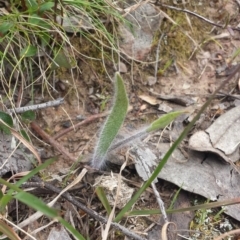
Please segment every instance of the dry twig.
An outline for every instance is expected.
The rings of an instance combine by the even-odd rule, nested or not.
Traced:
[[[225,237],[229,237],[233,235],[239,236],[240,232],[240,229],[236,229],[231,231],[230,231],[223,234],[215,238],[214,240],[221,240],[225,238]]]
[[[74,162],[76,162],[76,157],[72,156],[65,148],[50,136],[39,127],[36,123],[32,122],[31,125],[32,129],[33,129],[46,141],[50,144],[62,154],[69,159]]]
[[[16,108],[6,110],[10,113],[14,113],[13,112],[17,113],[21,113],[31,110],[36,110],[45,108],[50,107],[58,106],[64,102],[64,99],[62,98],[58,98],[60,99],[57,99],[53,101],[51,101],[44,103],[33,105]]]
[[[157,2],[156,5],[158,5],[162,7],[167,7],[165,8],[171,9],[176,11],[180,11],[194,16],[210,24],[223,29],[226,28],[226,25],[219,24],[212,21],[196,13],[186,9],[176,7],[160,3]],[[238,28],[229,26],[227,26],[233,30],[238,31],[240,31],[240,28]]]
[[[80,122],[75,125],[61,131],[56,134],[51,138],[54,139],[55,139],[55,140],[66,134],[71,131],[76,130],[81,126],[89,123],[99,118],[107,116],[109,114],[107,111],[106,113],[102,113],[93,115]]]
[[[78,207],[92,217],[98,221],[102,222],[102,223],[106,224],[108,220],[100,215],[96,212],[88,208],[83,204],[78,201],[67,192],[66,192],[61,195],[63,197],[74,205]],[[21,186],[26,187],[36,187],[45,188],[50,190],[55,193],[60,193],[62,190],[46,182],[44,182],[39,178],[37,177],[33,177],[33,180],[37,181],[35,182],[25,183]],[[117,223],[113,222],[111,222],[111,226],[119,230],[125,234],[127,236],[135,240],[146,240],[146,239],[130,231],[126,228]]]

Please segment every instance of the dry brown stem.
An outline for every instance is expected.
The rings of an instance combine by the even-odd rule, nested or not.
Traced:
[[[46,141],[57,150],[66,157],[72,161],[76,162],[76,158],[70,154],[67,150],[54,139],[41,129],[36,123],[32,122],[31,124],[32,130],[33,128],[36,132],[37,133]]]
[[[84,120],[78,123],[74,126],[72,126],[59,132],[52,137],[52,139],[56,139],[55,140],[66,134],[71,131],[75,130],[76,131],[79,127],[80,129],[80,126],[87,124],[99,118],[107,116],[109,113],[107,112],[105,113],[96,114],[91,116],[90,116]]]

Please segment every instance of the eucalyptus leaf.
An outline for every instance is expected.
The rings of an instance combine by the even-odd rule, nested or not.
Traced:
[[[123,80],[119,73],[115,73],[115,95],[113,105],[111,112],[106,120],[106,121],[100,134],[98,142],[96,147],[95,150],[92,161],[92,166],[97,169],[100,169],[105,164],[107,152],[108,152],[110,147],[125,119],[127,113],[128,105],[128,99],[125,88]]]

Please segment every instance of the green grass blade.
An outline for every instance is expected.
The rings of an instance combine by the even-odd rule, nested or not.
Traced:
[[[58,211],[48,206],[41,200],[33,195],[29,193],[25,192],[18,187],[14,184],[11,184],[4,180],[0,178],[0,183],[7,186],[8,187],[13,191],[17,192],[13,197],[21,202],[34,209],[41,212],[45,215],[54,219],[56,219],[64,225],[69,231],[72,235],[73,234],[77,239],[84,240],[86,239],[76,230],[68,223],[63,219],[59,216]]]
[[[198,112],[194,118],[187,126],[183,131],[178,138],[172,145],[169,149],[150,177],[143,185],[133,197],[125,206],[119,213],[114,220],[115,222],[119,222],[124,216],[127,211],[132,207],[141,195],[151,184],[158,175],[170,157],[174,151],[182,141],[185,138],[201,115],[206,109],[208,107],[218,91],[223,88],[223,86],[229,82],[240,70],[240,64],[231,74],[231,75],[227,77],[227,79],[223,81],[220,85],[204,104]]]
[[[20,185],[22,184],[35,175],[40,171],[44,169],[45,169],[56,160],[56,158],[52,158],[50,159],[49,159],[42,164],[35,168],[25,176],[20,179],[19,181],[14,184],[15,185],[18,187],[22,186]]]
[[[0,220],[0,233],[6,234],[5,235],[9,238],[7,239],[15,240],[19,240],[19,238],[12,228],[9,226],[4,222]]]
[[[168,206],[168,210],[175,208],[174,207],[175,202],[176,202],[181,190],[182,190],[182,185],[178,190],[174,195],[174,196],[171,202],[169,208]]]
[[[174,209],[169,209],[165,211],[169,214],[176,213],[180,213],[189,211],[193,211],[206,209],[217,208],[224,206],[228,206],[238,204],[240,203],[240,198],[233,198],[235,199],[231,199],[217,202],[206,203],[188,207],[184,208]],[[151,210],[134,210],[126,213],[124,216],[125,217],[144,216],[161,214],[161,211],[158,209],[153,209]]]
[[[43,201],[31,194],[23,191],[20,189],[18,188],[15,190],[19,192],[13,196],[16,199],[20,201],[30,207],[38,211],[39,211],[45,215],[52,218],[57,218],[58,216],[58,212],[54,209],[47,206]],[[11,187],[13,190],[12,186],[8,186]]]
[[[96,189],[96,193],[101,202],[106,210],[108,214],[109,216],[112,210],[107,198],[105,193],[102,187],[97,187]]]
[[[209,98],[209,99],[202,107],[198,113],[195,117],[188,125],[181,134],[178,138],[173,144],[163,158],[154,171],[150,177],[143,185],[133,197],[125,206],[119,213],[116,217],[114,221],[117,222],[121,220],[124,215],[135,203],[143,192],[145,191],[147,187],[149,187],[154,180],[158,175],[166,163],[167,161],[174,151],[185,137],[191,129],[196,121],[197,121],[201,114],[207,107],[210,103],[212,98]]]
[[[116,72],[115,79],[115,99],[114,97],[113,107],[110,114],[106,120],[106,121],[100,134],[100,136],[94,154],[92,161],[92,166],[97,169],[100,169],[105,163],[107,153],[112,143],[118,132],[124,121],[125,117],[127,113],[128,105],[128,99],[123,80],[118,72],[117,74]]]
[[[26,182],[29,179],[35,175],[40,171],[44,169],[56,160],[56,158],[52,158],[46,161],[42,164],[34,169],[29,173],[25,176],[20,179],[19,181],[14,184],[16,187],[20,187],[22,183]],[[3,196],[0,200],[0,212],[2,212],[3,213],[8,203],[12,198],[12,195],[14,191],[13,189],[9,189],[6,195]]]

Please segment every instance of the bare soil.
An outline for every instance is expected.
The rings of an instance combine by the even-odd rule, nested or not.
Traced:
[[[235,64],[239,63],[239,56],[233,59],[233,55],[240,47],[240,32],[214,27],[202,21],[203,26],[207,25],[211,32],[208,39],[198,43],[198,49],[193,54],[190,59],[177,56],[172,50],[173,64],[163,73],[158,75],[156,83],[149,85],[148,78],[154,76],[155,64],[148,64],[121,60],[128,70],[122,74],[128,93],[131,108],[128,114],[121,134],[130,133],[144,126],[165,113],[149,101],[143,101],[140,95],[151,97],[159,103],[175,110],[184,109],[184,106],[168,101],[158,99],[151,91],[162,95],[188,97],[194,100],[193,112],[196,112],[225,77],[229,75]],[[81,70],[81,75],[74,72],[75,76],[74,82],[71,81],[72,77],[71,72],[67,70],[58,73],[59,79],[57,83],[58,95],[65,98],[65,102],[61,106],[39,110],[36,122],[41,128],[53,138],[62,131],[96,114],[105,113],[110,109],[113,95],[113,85],[108,76],[114,77],[114,66],[110,60],[105,60],[105,70],[100,62],[84,61],[80,58],[78,64]],[[58,180],[63,176],[69,174],[67,183],[74,180],[82,169],[88,162],[86,161],[93,152],[98,134],[104,121],[105,117],[99,117],[75,130],[71,131],[56,139],[59,144],[79,162],[73,169],[79,169],[71,174],[69,170],[73,167],[74,162],[62,154],[50,144],[41,138],[40,134],[31,130],[36,137],[33,141],[36,149],[42,149],[42,161],[53,157],[57,157],[55,162],[41,174],[45,179],[49,179],[60,187],[65,183]],[[67,213],[71,212],[73,221],[80,232],[91,239],[100,239],[101,233],[100,225],[81,210],[77,209],[63,199],[58,201],[57,206],[67,220]],[[103,173],[90,170],[85,177],[70,193],[90,208],[105,216],[106,212],[98,200],[93,186],[95,178]],[[207,10],[205,17],[211,17],[211,20],[225,24],[225,18],[220,15],[221,11],[229,14],[231,20],[228,24],[236,27],[240,19],[238,1],[211,1],[211,5],[202,1]],[[157,229],[149,232],[149,239],[159,239],[158,227],[159,215],[144,217],[136,217],[128,219],[124,225],[130,229],[144,236],[146,229]],[[205,117],[208,123],[218,116],[222,114],[238,102],[226,96],[221,99],[215,99]],[[178,188],[170,183],[159,180],[157,187],[166,206],[170,204]],[[135,209],[155,209],[159,207],[150,188],[137,203]],[[130,181],[129,185],[138,189],[143,182],[134,169],[134,165],[130,163],[123,172],[123,176]],[[116,153],[119,162],[110,164],[106,170],[105,175],[111,175],[111,171],[118,173],[121,165],[126,157],[128,146]],[[184,213],[178,218],[173,217],[172,221],[176,222],[181,229],[189,229],[189,225],[194,217],[192,213]],[[196,197],[190,194],[182,193],[175,204],[178,208],[189,206]],[[238,76],[222,89],[223,94],[239,94]],[[54,193],[37,190],[35,194],[47,202],[54,197]],[[46,224],[49,220],[43,217],[41,221],[36,221],[29,225],[29,231]],[[29,217],[33,211],[27,210],[21,205],[18,210],[21,217]],[[110,230],[109,239],[124,239],[123,234]],[[50,227],[36,235],[36,239],[47,239]],[[74,47],[82,51],[77,36],[72,39]],[[152,47],[149,58],[155,59],[157,45]],[[14,202],[9,213],[15,219]],[[163,69],[166,62],[159,62],[159,69]],[[201,236],[191,239],[208,239]],[[232,223],[236,228],[238,224],[231,219]],[[175,33],[169,30],[168,37]],[[189,47],[183,45],[183,51]],[[166,48],[162,52],[164,58]],[[223,105],[228,106],[223,109]],[[191,16],[190,20],[195,17]]]

